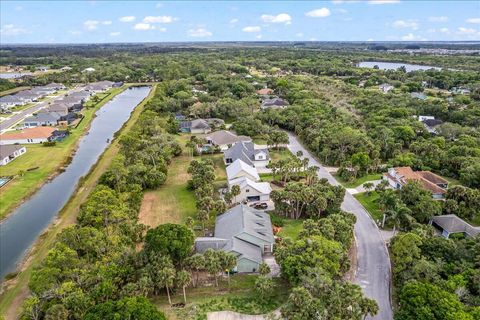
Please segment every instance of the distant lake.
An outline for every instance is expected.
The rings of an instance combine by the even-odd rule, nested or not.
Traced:
[[[14,72],[11,72],[7,73],[0,73],[0,78],[3,79],[12,79],[19,78],[26,75],[30,75],[33,73],[27,72],[22,73]]]
[[[388,62],[378,61],[363,61],[358,64],[358,67],[365,68],[372,68],[376,65],[382,70],[396,70],[402,66],[405,66],[407,72],[415,71],[420,70],[428,70],[430,69],[441,70],[441,68],[437,67],[422,65],[418,65],[403,63]]]

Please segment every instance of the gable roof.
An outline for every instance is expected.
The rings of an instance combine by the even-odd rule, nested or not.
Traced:
[[[260,239],[266,242],[274,243],[274,239],[270,217],[268,214],[263,211],[254,209],[243,204],[241,204],[232,208],[226,212],[218,216],[217,217],[215,227],[215,237],[226,239],[230,239],[243,233],[247,234]]]
[[[24,148],[23,146],[19,145],[0,145],[0,160],[2,160],[11,155],[16,151],[21,149]]]
[[[241,190],[247,187],[248,187],[252,188],[263,194],[270,194],[272,189],[271,188],[269,183],[267,182],[256,182],[247,177],[240,177],[230,180],[229,183],[231,185],[239,185]]]
[[[400,176],[400,182],[405,183],[409,180],[417,181],[426,189],[434,194],[445,194],[446,190],[436,185],[439,184],[448,184],[448,181],[433,173],[429,171],[418,171],[416,172],[411,169],[411,167],[395,167],[394,169],[396,173]]]
[[[457,216],[453,214],[448,215],[435,216],[431,219],[435,224],[439,226],[444,230],[445,230],[449,233],[465,233],[472,237],[480,234],[480,227],[474,227],[469,224]]]
[[[43,127],[39,126],[41,127],[30,128],[24,129],[18,132],[1,134],[0,136],[0,140],[12,140],[29,139],[48,138],[52,135],[55,130],[55,128],[49,127]]]
[[[277,97],[270,99],[266,99],[262,101],[262,107],[283,107],[288,105],[288,102],[281,98]]]
[[[220,131],[216,131],[209,134],[205,137],[206,139],[212,141],[213,144],[218,145],[224,145],[233,144],[242,141],[251,141],[251,137],[242,136],[238,136],[235,134],[229,131],[225,130],[218,130]]]
[[[270,159],[269,158],[269,154],[268,149],[255,149],[253,142],[246,142],[242,141],[242,142],[237,143],[230,148],[225,151],[224,154],[225,159],[232,159],[232,163],[238,159],[242,160],[244,162],[249,165],[254,165],[255,154],[262,152],[266,154],[266,160]]]
[[[257,93],[259,95],[269,95],[273,93],[273,89],[267,88],[262,88],[264,89],[257,90],[256,94]]]
[[[199,129],[210,129],[210,125],[208,124],[206,120],[202,119],[194,119],[196,120],[188,121],[184,121],[180,123],[180,127],[182,128]]]
[[[59,113],[55,112],[41,112],[43,113],[38,113],[38,114],[34,116],[28,117],[24,120],[24,124],[26,122],[56,122],[59,118],[60,120],[61,116]]]
[[[226,168],[227,178],[229,180],[230,180],[236,176],[236,175],[242,171],[246,172],[249,175],[256,179],[254,180],[256,181],[260,180],[257,170],[253,167],[247,164],[240,159],[237,159],[231,164]]]

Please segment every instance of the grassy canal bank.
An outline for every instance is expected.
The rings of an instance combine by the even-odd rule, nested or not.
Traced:
[[[97,183],[99,178],[108,168],[112,160],[119,151],[119,138],[129,131],[137,120],[144,108],[147,101],[153,97],[155,89],[152,89],[148,96],[134,109],[129,119],[117,133],[115,138],[86,176],[79,181],[77,188],[73,195],[60,212],[56,221],[37,240],[18,274],[6,283],[5,283],[3,292],[0,296],[0,319],[2,315],[7,319],[15,319],[18,315],[22,302],[29,294],[28,284],[31,274],[34,269],[45,257],[48,251],[54,244],[57,234],[66,227],[75,223],[80,206],[85,200]]]
[[[26,145],[27,152],[10,163],[4,166],[0,166],[0,176],[9,176],[14,178],[0,189],[0,196],[2,200],[2,204],[0,207],[0,220],[6,218],[15,208],[32,195],[46,182],[51,179],[57,174],[70,162],[72,155],[76,150],[81,137],[85,135],[88,131],[96,112],[109,101],[129,87],[131,85],[126,85],[120,88],[114,88],[105,93],[98,95],[101,100],[94,104],[89,102],[82,112],[83,118],[77,127],[70,130],[70,135],[64,140],[51,147],[45,147],[42,145]]]

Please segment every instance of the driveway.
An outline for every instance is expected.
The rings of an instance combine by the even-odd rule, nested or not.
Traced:
[[[346,192],[344,200],[342,204],[342,210],[353,213],[358,218],[355,227],[355,234],[357,246],[357,270],[355,276],[355,282],[361,286],[366,296],[376,300],[379,306],[379,313],[374,317],[368,319],[383,320],[389,320],[393,319],[392,310],[390,300],[390,282],[391,272],[390,261],[387,248],[380,232],[377,226],[363,206],[350,193]],[[290,142],[288,146],[289,150],[294,154],[298,151],[303,151],[303,157],[309,158],[309,165],[319,167],[318,176],[321,178],[325,178],[333,185],[340,185],[335,179],[312,155],[312,154],[301,145],[297,137],[293,133],[288,132]]]

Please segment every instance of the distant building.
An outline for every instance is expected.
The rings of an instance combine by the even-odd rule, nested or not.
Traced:
[[[255,146],[253,142],[239,142],[234,145],[230,148],[224,152],[224,160],[226,165],[230,165],[239,159],[245,163],[249,165],[254,167],[261,168],[266,167],[269,163],[270,159],[268,149],[264,148],[260,149],[255,149]]]
[[[186,133],[199,134],[203,133],[203,134],[211,132],[211,128],[207,121],[203,119],[194,119],[196,120],[188,121],[184,121],[180,123],[180,131]]]
[[[25,101],[14,95],[6,95],[8,96],[0,97],[0,108],[6,110],[16,106],[28,104]]]
[[[404,185],[410,181],[414,181],[419,183],[426,190],[431,192],[433,199],[443,199],[447,191],[448,185],[448,181],[437,175],[429,171],[414,171],[409,167],[396,167],[394,168],[390,168],[387,173],[383,174],[383,179],[386,180],[393,189],[401,189]]]
[[[91,83],[85,86],[84,90],[90,92],[94,94],[96,93],[103,92],[111,88],[114,84],[114,82],[108,81],[101,81],[97,82]]]
[[[24,126],[28,128],[28,127],[49,126],[56,126],[61,116],[59,113],[55,112],[42,112],[30,117],[27,117],[24,121]]]
[[[85,68],[83,71],[82,69],[82,73],[89,73],[97,71],[93,68],[91,67],[87,67],[89,68]]]
[[[387,93],[395,88],[393,87],[395,86],[389,85],[391,84],[384,83],[379,86],[379,90],[383,92],[383,93]]]
[[[433,225],[435,227],[441,231],[443,237],[448,238],[452,234],[462,234],[468,237],[474,237],[480,234],[480,227],[474,227],[457,216],[453,214],[448,214],[450,215],[445,215],[435,216],[431,219],[429,224]]]
[[[69,113],[68,109],[68,105],[63,103],[58,102],[54,102],[54,103],[47,107],[46,112],[55,112],[61,115],[61,116],[65,116]],[[40,112],[42,112],[41,110]]]
[[[235,254],[237,257],[237,264],[234,270],[240,273],[252,273],[257,272],[265,254],[271,254],[275,243],[270,216],[263,211],[257,210],[241,204],[216,217],[214,237],[200,237],[195,239],[195,248],[196,252],[203,253],[208,249],[221,250]]]
[[[0,166],[6,165],[18,157],[26,152],[26,148],[24,146],[18,145],[0,145]]]
[[[65,66],[60,69],[62,71],[68,71],[72,70],[72,68],[68,66]]]
[[[48,141],[53,135],[55,129],[51,127],[35,127],[33,128],[29,128],[21,130],[16,132],[10,133],[5,133],[0,135],[0,145],[26,144],[35,144],[42,143]]]
[[[269,88],[264,88],[256,91],[257,95],[264,96],[269,96],[273,94],[274,92],[274,90]]]
[[[426,100],[427,98],[427,97],[424,93],[420,92],[411,92],[410,94],[411,98],[423,100]]]
[[[49,68],[48,66],[40,66],[35,68],[37,69],[35,70],[44,72],[50,69]]]
[[[264,109],[283,109],[287,107],[288,106],[288,102],[287,101],[283,99],[278,97],[276,97],[269,99],[265,99],[262,101],[261,108]]]
[[[444,122],[438,119],[437,118],[436,120],[434,116],[419,116],[418,119],[421,123],[422,122],[425,128],[430,134],[435,135],[438,133],[435,127],[443,123]]]

